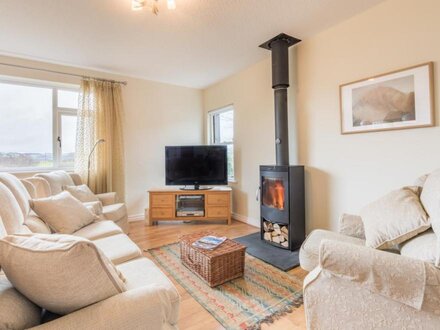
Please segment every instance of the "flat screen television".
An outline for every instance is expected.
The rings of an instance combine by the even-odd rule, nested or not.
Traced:
[[[199,146],[165,146],[166,172],[166,185],[189,185],[194,186],[194,189],[199,189],[200,185],[227,185],[227,147],[218,145],[203,145]]]

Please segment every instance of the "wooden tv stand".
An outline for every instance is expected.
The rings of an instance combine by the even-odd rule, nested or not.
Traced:
[[[182,190],[174,188],[166,188],[152,189],[148,191],[149,195],[149,205],[147,225],[152,225],[159,221],[195,221],[226,220],[229,225],[231,224],[231,187],[216,187],[208,190]],[[187,195],[202,195],[204,199],[203,210],[205,215],[201,216],[177,216],[177,201],[179,196],[185,196]]]

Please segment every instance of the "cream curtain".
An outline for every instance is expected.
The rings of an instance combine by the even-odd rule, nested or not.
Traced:
[[[115,191],[118,195],[119,199],[124,200],[125,194],[124,165],[123,134],[122,124],[123,122],[123,110],[121,90],[120,84],[108,81],[101,81],[85,79],[81,83],[79,103],[76,147],[75,164],[75,171],[82,177],[83,182],[87,183],[88,171],[88,159],[91,152],[96,141],[100,139],[105,139],[104,143],[98,144],[91,158],[90,175],[89,187],[96,193],[102,193],[111,191]]]

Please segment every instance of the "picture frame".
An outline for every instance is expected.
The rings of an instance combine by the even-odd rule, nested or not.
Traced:
[[[434,126],[434,95],[433,62],[429,62],[418,65],[370,77],[360,80],[341,85],[339,89],[340,95],[340,114],[341,134],[349,134],[426,127]]]

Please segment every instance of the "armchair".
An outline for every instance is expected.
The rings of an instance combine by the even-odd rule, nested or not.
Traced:
[[[399,255],[370,248],[364,246],[323,239],[319,251],[319,265],[305,278],[304,287],[304,301],[307,325],[307,329],[411,329],[440,329],[440,271],[431,264]]]

